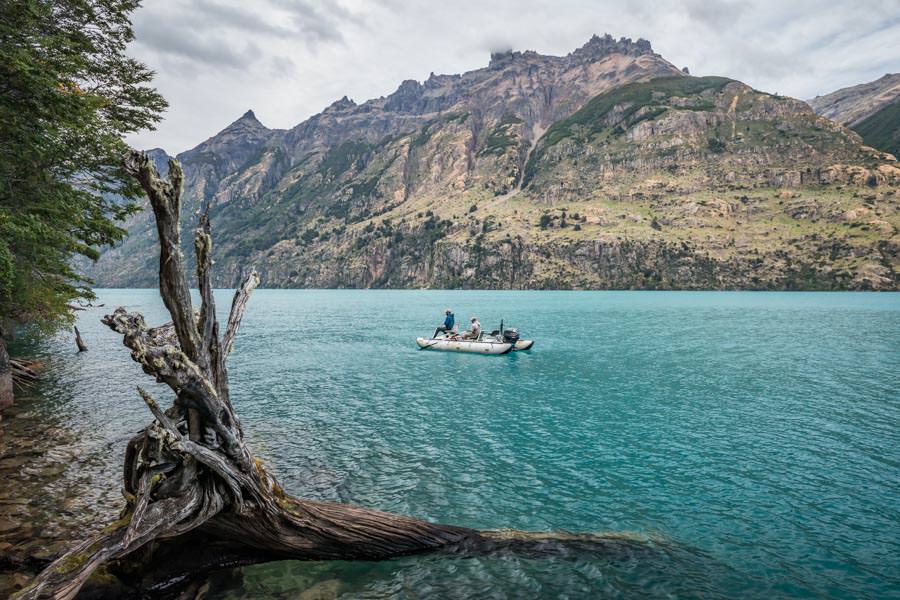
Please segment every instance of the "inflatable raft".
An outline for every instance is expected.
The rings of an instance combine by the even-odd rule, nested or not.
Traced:
[[[440,338],[428,339],[419,337],[415,340],[420,349],[427,350],[449,351],[499,355],[506,354],[514,350],[515,344],[506,342],[482,340],[464,340],[448,338]]]
[[[444,336],[430,339],[418,337],[416,342],[420,349],[502,355],[514,351],[527,351],[533,346],[534,340],[521,340],[517,329],[504,329],[501,321],[501,328],[488,334],[483,334],[476,340],[465,340],[456,335]]]

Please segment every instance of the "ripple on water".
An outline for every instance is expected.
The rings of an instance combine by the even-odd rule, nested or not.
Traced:
[[[896,558],[900,553],[900,438],[900,294],[842,294],[295,291],[260,290],[253,298],[230,365],[234,400],[255,452],[268,462],[290,492],[306,497],[346,501],[479,528],[639,533],[643,541],[614,544],[594,555],[542,558],[495,556],[464,560],[445,556],[410,557],[382,563],[271,563],[219,574],[212,583],[209,598],[309,598],[704,597],[890,597],[900,586]],[[67,518],[89,523],[117,507],[120,466],[126,440],[149,418],[133,387],[139,381],[161,399],[169,396],[139,372],[116,336],[98,324],[102,308],[77,315],[90,352],[80,356],[66,337],[27,351],[41,355],[48,365],[42,400],[23,404],[30,413],[3,422],[66,432],[57,447],[27,468],[3,471],[23,490],[46,489],[28,508],[37,527],[63,537]],[[538,341],[532,353],[490,358],[418,351],[411,340],[431,327],[447,304],[462,318],[476,312],[488,328],[501,317]],[[110,306],[140,307],[154,323],[164,314],[155,291],[106,290],[100,296]],[[66,467],[51,476],[40,465]]]

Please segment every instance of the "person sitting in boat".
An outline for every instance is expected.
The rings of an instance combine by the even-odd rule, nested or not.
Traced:
[[[470,329],[462,334],[461,337],[463,339],[467,339],[476,340],[480,337],[481,333],[481,325],[477,318],[478,317],[471,317],[471,322]]]
[[[443,325],[438,327],[434,333],[433,338],[437,338],[438,334],[442,332],[445,333],[452,334],[456,332],[457,330],[455,323],[455,317],[451,309],[449,307],[445,312],[446,317],[445,318]]]

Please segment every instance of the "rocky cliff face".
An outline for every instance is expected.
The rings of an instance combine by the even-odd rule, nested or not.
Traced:
[[[852,127],[886,106],[900,99],[900,73],[885,75],[877,80],[862,84],[841,89],[831,93],[811,99],[808,102],[815,112],[848,127]]]
[[[213,138],[178,157],[185,166],[186,219],[203,200],[211,203],[218,285],[234,285],[244,267],[254,263],[267,286],[308,287],[709,288],[897,288],[900,171],[892,157],[865,147],[857,134],[813,113],[804,102],[763,93],[728,78],[689,77],[652,51],[649,42],[598,36],[563,58],[518,51],[494,54],[486,68],[459,75],[433,75],[423,83],[405,81],[394,94],[358,105],[345,97],[289,131],[268,130],[249,112]],[[153,285],[156,257],[151,253],[154,231],[146,214],[129,223],[131,234],[122,246],[108,250],[93,271],[100,284],[114,286]]]

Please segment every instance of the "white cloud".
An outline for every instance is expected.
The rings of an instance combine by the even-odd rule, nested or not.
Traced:
[[[291,128],[345,94],[359,102],[391,93],[403,79],[426,79],[429,73],[457,73],[487,65],[490,51],[502,48],[529,49],[548,54],[565,54],[586,42],[592,33],[650,39],[655,50],[679,67],[688,66],[693,74],[731,76],[759,89],[805,98],[900,71],[900,0],[857,0],[853,3],[818,0],[616,0],[514,0],[437,2],[424,0],[254,0],[152,0],[133,15],[137,38],[131,53],[157,71],[156,85],[172,105],[157,131],[140,133],[128,141],[140,148],[160,146],[172,154],[191,148],[250,109],[269,127]]]

